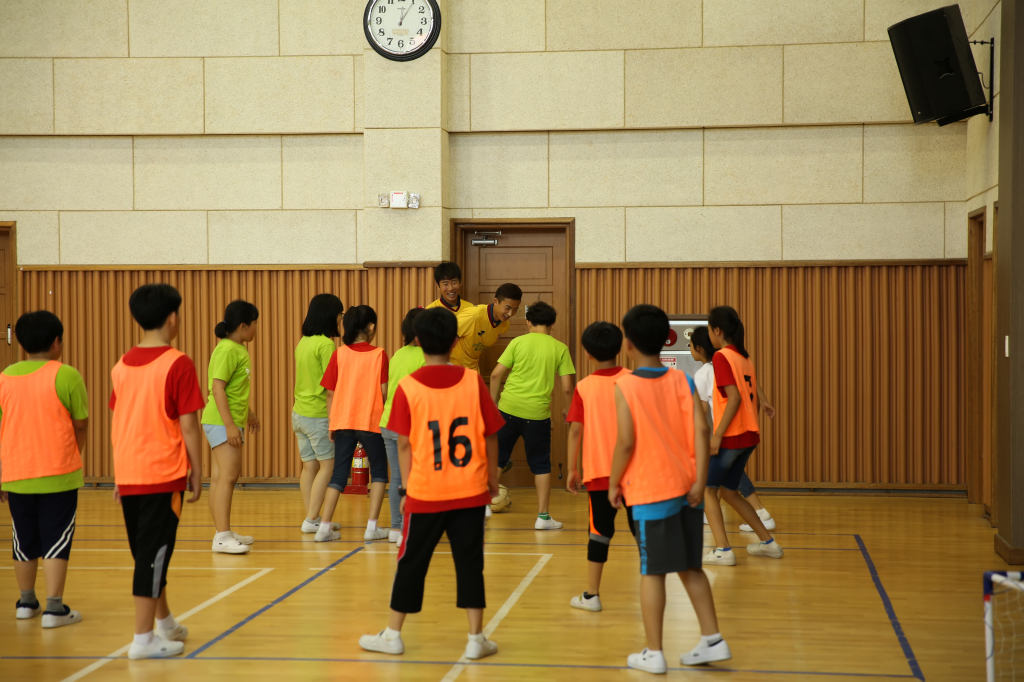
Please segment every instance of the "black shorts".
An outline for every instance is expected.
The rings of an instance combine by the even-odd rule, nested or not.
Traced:
[[[133,585],[133,596],[159,598],[166,584],[167,569],[174,549],[176,534],[182,507],[184,492],[166,492],[142,495],[122,496],[121,503],[131,552],[135,562]]]
[[[607,562],[609,545],[615,533],[615,521],[618,510],[612,506],[608,498],[608,490],[589,490],[588,494],[589,500],[590,532],[588,546],[588,562],[603,563]],[[626,506],[627,518],[631,533],[635,535],[631,510]]]
[[[549,474],[551,470],[551,419],[529,420],[502,412],[505,423],[498,433],[499,467],[503,467],[511,458],[513,450],[521,435],[524,441],[526,458],[530,471],[535,475]]]
[[[68,560],[75,529],[78,489],[55,493],[31,494],[7,493],[13,528],[13,557],[15,561],[28,562],[39,558]]]
[[[460,608],[486,608],[484,585],[484,539],[485,507],[481,506],[433,513],[405,514],[403,521],[403,536],[398,558],[390,605],[393,610],[403,613],[419,613],[422,607],[425,580],[433,553],[443,534],[447,534],[456,570],[457,596],[456,605]]]
[[[640,553],[642,575],[661,575],[689,570],[700,570],[702,566],[703,542],[703,509],[692,508],[687,505],[678,513],[665,519],[649,521],[634,519],[635,534]]]
[[[351,474],[352,461],[357,443],[362,445],[369,461],[370,475],[371,482],[388,482],[388,464],[385,444],[381,433],[353,430],[334,430],[333,437],[335,448],[334,467],[328,487],[341,491],[345,489],[347,480]]]

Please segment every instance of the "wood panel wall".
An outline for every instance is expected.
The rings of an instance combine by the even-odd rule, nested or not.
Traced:
[[[771,486],[877,488],[965,489],[965,373],[960,344],[965,328],[966,267],[962,261],[954,264],[721,267],[577,268],[577,330],[601,319],[619,323],[627,310],[636,303],[650,303],[676,314],[706,313],[716,304],[736,307],[745,323],[747,343],[761,382],[779,412],[774,420],[763,419],[762,443],[747,469],[751,478]],[[591,370],[580,345],[576,347],[580,376]]]
[[[175,345],[194,360],[205,394],[209,356],[217,342],[213,330],[227,303],[239,297],[254,303],[260,310],[257,335],[249,348],[252,361],[252,403],[264,426],[261,434],[247,438],[242,481],[271,481],[298,477],[301,466],[290,424],[294,379],[294,348],[301,335],[301,326],[310,298],[317,293],[335,293],[346,305],[367,304],[378,310],[380,332],[375,342],[392,354],[401,346],[400,323],[408,309],[436,299],[431,267],[394,267],[363,270],[160,270],[144,271],[68,270],[19,270],[19,311],[50,309],[62,319],[65,327],[65,361],[81,371],[90,396],[90,431],[85,455],[85,475],[92,481],[112,478],[110,451],[110,370],[121,356],[142,337],[128,310],[128,296],[139,285],[164,281],[178,288],[183,297],[181,334]],[[209,476],[209,450],[204,441],[204,475]]]

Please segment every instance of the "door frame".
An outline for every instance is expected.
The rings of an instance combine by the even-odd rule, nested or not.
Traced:
[[[20,307],[21,271],[18,265],[17,252],[17,234],[16,221],[0,221],[0,232],[5,231],[9,232],[10,250],[10,263],[12,275],[12,329],[15,320],[19,317]],[[17,358],[21,352],[19,347],[15,352],[14,357]],[[18,345],[12,341],[12,346]]]
[[[566,256],[567,288],[569,303],[568,317],[569,321],[569,348],[572,360],[576,364],[576,270],[575,245],[575,218],[536,219],[530,218],[486,219],[452,218],[450,222],[450,259],[462,267],[465,259],[464,234],[480,228],[492,229],[498,226],[508,226],[517,230],[563,230],[566,237]]]
[[[967,369],[966,462],[966,470],[968,502],[973,504],[982,503],[982,460],[981,437],[983,426],[982,401],[983,366],[983,351],[982,347],[983,263],[987,217],[986,209],[982,207],[968,215],[967,264],[967,330],[966,349]]]

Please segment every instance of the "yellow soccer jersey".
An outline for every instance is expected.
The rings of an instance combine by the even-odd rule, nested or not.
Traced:
[[[492,325],[488,304],[484,304],[471,308],[470,314],[457,316],[459,323],[459,338],[450,358],[451,363],[479,372],[479,359],[483,352],[497,341],[500,336],[508,330],[510,325],[508,321],[504,321],[496,326]]]
[[[444,307],[455,314],[461,325],[463,319],[472,315],[476,307],[475,305],[460,297],[459,306],[456,310],[443,303],[440,298],[428,304],[426,308]]]

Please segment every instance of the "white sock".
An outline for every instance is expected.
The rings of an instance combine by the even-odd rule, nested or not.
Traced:
[[[331,530],[331,522],[327,521],[321,521],[318,529],[316,534],[329,534]]]
[[[153,630],[143,634],[134,634],[134,643],[144,646],[151,644],[154,639],[154,634]]]
[[[316,524],[320,523],[321,519],[320,515],[314,519],[308,519],[310,518],[305,519],[306,522]]]
[[[383,633],[384,639],[391,641],[396,640],[400,638],[400,630],[394,630],[389,627],[386,627]]]
[[[651,655],[649,654],[663,655],[663,654],[662,650],[654,650],[648,649],[648,654]]]
[[[170,630],[175,628],[178,624],[173,615],[174,614],[169,614],[166,618],[162,619],[157,619],[156,622],[158,627],[163,630]]]
[[[377,520],[368,520],[367,525],[367,530],[372,531],[376,530],[377,528]]]
[[[756,512],[762,521],[771,518],[771,515],[766,508],[762,508]]]
[[[231,531],[218,532],[215,537],[215,541],[219,542],[223,542],[228,540],[233,539],[233,535]]]
[[[719,632],[708,636],[701,636],[701,643],[708,646],[712,646],[718,643],[723,639]]]

